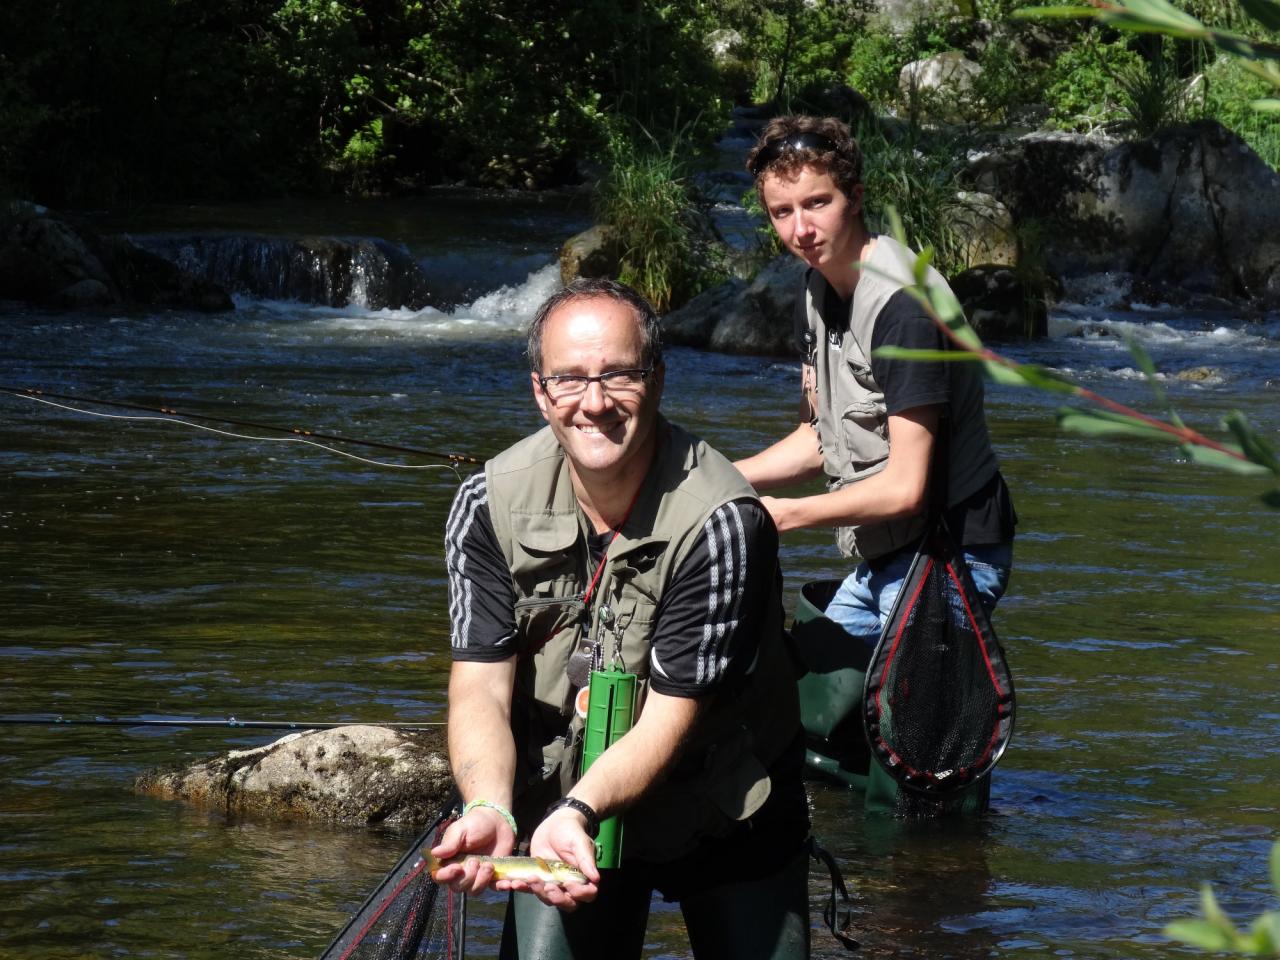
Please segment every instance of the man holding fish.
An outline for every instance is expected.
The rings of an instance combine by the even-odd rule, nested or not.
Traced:
[[[459,489],[445,530],[453,653],[449,692],[449,753],[465,808],[432,851],[438,881],[473,894],[489,886],[512,891],[500,957],[638,958],[653,891],[680,903],[695,957],[775,960],[808,956],[807,805],[802,782],[803,748],[793,666],[784,643],[776,528],[751,488],[727,459],[659,414],[665,375],[657,316],[644,298],[614,281],[580,279],[544,303],[529,327],[531,391],[547,426],[494,458]],[[631,676],[638,691],[633,725],[582,772],[581,747],[591,677]],[[602,819],[622,817],[621,866],[599,869],[595,839]],[[507,859],[521,846],[531,858]]]

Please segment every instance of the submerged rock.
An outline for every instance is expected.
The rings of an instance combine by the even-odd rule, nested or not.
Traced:
[[[373,725],[353,725],[328,730],[293,733],[263,747],[235,751],[178,769],[146,771],[135,780],[135,790],[164,799],[180,799],[199,806],[220,808],[230,813],[357,824],[389,823],[419,825],[432,821],[453,790],[443,729],[412,733]]]

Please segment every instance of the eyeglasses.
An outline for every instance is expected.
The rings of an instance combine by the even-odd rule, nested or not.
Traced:
[[[815,133],[798,132],[786,136],[774,138],[766,143],[756,155],[751,168],[752,176],[757,176],[775,160],[786,151],[808,149],[835,152],[837,148],[835,142],[827,136]]]
[[[611,371],[596,376],[568,375],[536,376],[541,388],[553,402],[560,403],[575,399],[583,395],[591,383],[599,383],[602,389],[611,395],[636,394],[642,389],[653,369],[651,365],[647,368],[626,369]]]

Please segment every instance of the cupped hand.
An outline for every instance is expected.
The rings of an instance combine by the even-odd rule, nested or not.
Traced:
[[[595,844],[585,831],[585,821],[581,814],[567,807],[550,813],[535,830],[530,842],[530,855],[550,860],[560,860],[576,867],[588,878],[586,884],[570,883],[562,885],[541,882],[499,881],[495,888],[530,892],[547,904],[570,912],[580,903],[590,902],[597,897],[600,875],[595,862]]]
[[[469,894],[476,894],[494,884],[493,868],[490,864],[464,855],[473,854],[483,856],[507,856],[514,848],[516,837],[502,816],[489,808],[478,807],[451,824],[431,852],[438,860],[445,861],[460,857],[466,858],[440,867],[433,876],[435,880],[457,891]]]

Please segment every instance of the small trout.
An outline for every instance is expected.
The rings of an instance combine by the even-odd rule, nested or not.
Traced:
[[[587,884],[587,878],[579,869],[563,861],[523,856],[510,856],[498,857],[478,855],[464,855],[449,861],[441,861],[427,850],[426,857],[428,869],[434,879],[440,867],[472,859],[492,865],[496,880],[532,881],[536,880],[545,883],[553,883],[563,886],[570,883]]]

